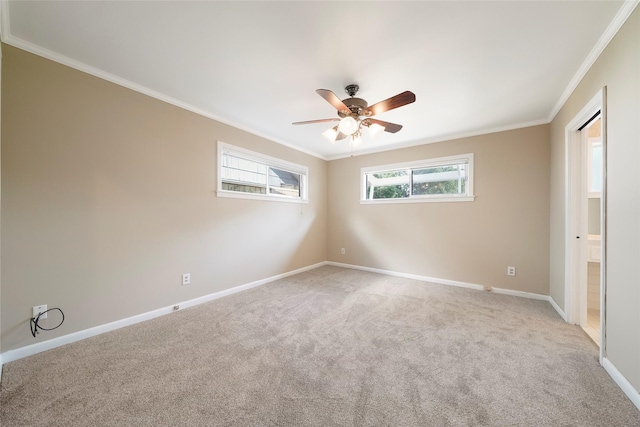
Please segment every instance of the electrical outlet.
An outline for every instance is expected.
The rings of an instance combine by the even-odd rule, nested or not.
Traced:
[[[341,249],[340,251],[343,256],[344,254],[345,256],[346,252],[345,248],[341,248]]]
[[[507,269],[507,275],[512,276],[516,276],[516,268],[512,266],[508,266]]]
[[[182,274],[182,285],[189,285],[190,283],[190,273],[186,273]]]
[[[33,307],[32,316],[34,318],[38,317],[39,314],[44,312],[47,311],[47,305],[39,305]],[[40,315],[40,319],[46,319],[47,317],[47,313]]]

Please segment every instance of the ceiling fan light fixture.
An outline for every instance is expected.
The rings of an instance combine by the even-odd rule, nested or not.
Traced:
[[[385,131],[385,127],[375,123],[369,125],[369,135],[371,139],[371,140],[375,140],[381,133]]]
[[[356,120],[350,116],[348,116],[341,119],[338,128],[340,132],[346,135],[352,135],[357,132],[359,128],[360,122]]]
[[[338,126],[333,126],[335,127],[330,128],[323,132],[322,131],[322,136],[328,141],[331,143],[335,143],[336,139],[338,135]]]
[[[359,131],[352,135],[352,146],[355,147],[359,146],[362,142],[361,131],[360,133]]]

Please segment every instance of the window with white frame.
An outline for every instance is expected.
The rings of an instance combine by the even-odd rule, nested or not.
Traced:
[[[473,189],[473,153],[462,155],[430,159],[405,163],[361,168],[361,203],[385,203],[463,201],[470,201],[474,200]]]
[[[307,203],[307,186],[308,168],[300,165],[258,153],[218,141],[218,181],[217,196],[222,197],[234,197]]]

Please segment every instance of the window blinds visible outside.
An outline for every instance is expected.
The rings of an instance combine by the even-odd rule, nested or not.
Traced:
[[[234,193],[240,195],[244,193],[247,197],[253,196],[265,198],[296,199],[302,201],[306,200],[305,190],[307,171],[305,167],[293,164],[288,167],[288,162],[255,153],[225,144],[220,142],[219,157],[219,195]]]

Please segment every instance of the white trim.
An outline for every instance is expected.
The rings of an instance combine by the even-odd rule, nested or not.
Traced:
[[[603,86],[602,91],[601,121],[602,165],[602,183],[600,207],[600,234],[601,238],[600,245],[600,327],[600,353],[599,357],[601,364],[607,355],[607,304],[606,300],[607,296],[607,271],[608,267],[607,244],[608,235],[607,226],[608,222],[607,217],[607,208],[608,192],[607,187],[608,177],[608,125],[607,86]]]
[[[217,197],[235,198],[296,203],[308,204],[308,194],[309,172],[308,167],[303,165],[291,162],[219,141],[217,143],[217,166],[216,189]],[[237,156],[266,166],[267,168],[272,167],[295,173],[300,175],[300,197],[272,194],[259,194],[225,190],[222,189],[222,157],[224,153]]]
[[[607,264],[606,247],[607,231],[607,87],[603,86],[596,94],[565,127],[565,278],[565,308],[567,312],[567,323],[583,325],[586,323],[586,292],[582,285],[586,283],[587,249],[588,234],[587,230],[586,197],[587,199],[585,156],[582,149],[583,142],[578,129],[599,111],[602,122],[602,188],[600,206],[600,341],[600,352],[599,359],[602,363],[607,354],[607,329],[606,325],[607,313],[607,276],[606,272]],[[581,236],[580,241],[574,236]]]
[[[112,322],[62,336],[16,349],[0,354],[0,361],[4,360],[7,363],[48,350],[118,329],[148,320],[174,312],[174,306],[179,304],[180,310],[198,305],[226,296],[250,289],[283,278],[326,265],[326,262],[321,262],[316,264],[294,270],[267,278],[259,280],[242,285],[164,307],[144,313]]]
[[[550,119],[542,119],[521,123],[491,128],[485,128],[472,131],[449,134],[436,137],[379,147],[373,147],[368,149],[330,156],[326,156],[279,139],[209,112],[205,110],[107,72],[10,35],[7,24],[2,33],[2,41],[7,44],[61,64],[154,98],[194,113],[211,119],[295,150],[326,161],[336,160],[356,156],[388,151],[446,141],[536,126],[550,123]],[[0,0],[0,6],[7,4],[8,0]],[[8,22],[8,18],[5,13],[2,18]]]
[[[440,197],[438,196],[422,197],[416,196],[409,198],[378,199],[366,200],[360,200],[360,204],[387,204],[410,203],[427,203],[450,202],[471,202],[475,200],[475,196],[467,196],[451,195],[449,196],[444,196]]]
[[[573,324],[577,324],[579,316],[578,308],[573,299],[575,277],[577,272],[572,253],[575,249],[571,249],[576,245],[575,240],[576,227],[574,223],[572,206],[576,205],[573,199],[576,198],[572,183],[577,178],[573,176],[577,174],[572,159],[579,156],[579,153],[575,153],[579,146],[575,132],[566,128],[565,133],[565,200],[564,204],[565,220],[564,253],[565,258],[564,277],[564,287],[565,291],[564,308],[567,315],[567,322]]]
[[[398,163],[382,165],[362,167],[360,170],[360,204],[409,203],[442,202],[466,202],[474,200],[474,153],[465,153],[456,155]],[[467,194],[447,194],[425,195],[412,195],[402,198],[376,199],[367,199],[367,182],[366,175],[372,173],[411,169],[423,169],[453,164],[457,163],[466,163],[467,167],[465,188]]]
[[[569,83],[551,111],[546,122],[551,122],[569,98],[580,82],[584,77],[610,42],[621,28],[632,13],[635,8],[640,2],[640,0],[625,0],[624,4],[620,8],[616,15],[589,54]]]
[[[263,201],[278,202],[292,203],[303,204],[308,204],[308,200],[284,196],[274,195],[247,193],[219,189],[216,192],[217,197],[230,198],[259,200]]]
[[[603,90],[601,89],[596,94],[565,127],[565,199],[564,203],[565,221],[565,279],[564,283],[565,293],[565,300],[564,307],[568,323],[578,324],[580,319],[579,312],[579,300],[575,297],[579,295],[579,282],[576,277],[579,271],[576,259],[579,249],[575,236],[580,235],[581,226],[580,221],[576,218],[580,191],[572,187],[572,183],[579,182],[579,170],[574,163],[579,160],[580,138],[577,129],[598,111],[603,109]]]
[[[549,296],[548,299],[549,302],[552,306],[565,322],[567,321],[567,317],[566,314],[559,306],[551,296]]]
[[[330,161],[363,155],[383,152],[424,145],[441,142],[445,142],[477,136],[481,136],[508,131],[526,128],[541,125],[550,124],[547,118],[521,123],[492,128],[485,128],[473,131],[455,133],[437,136],[430,138],[425,138],[420,140],[410,141],[379,147],[373,147],[348,153],[325,157],[324,160]]]
[[[8,33],[9,26],[8,13],[8,3],[4,0],[0,0],[0,38],[6,33]],[[2,380],[3,360],[3,356],[1,352],[1,343],[0,346],[0,385]],[[2,70],[2,51],[0,48],[0,70]],[[1,283],[0,286],[0,301],[2,300],[1,297]],[[1,136],[0,138],[0,148],[1,146]],[[1,71],[0,73],[0,81],[1,79]],[[0,131],[0,135],[2,134]],[[1,99],[1,92],[0,97]],[[1,118],[1,111],[0,116]]]
[[[306,174],[308,171],[308,167],[265,154],[234,145],[217,140],[219,153],[222,151],[238,155],[249,160],[262,163],[268,163],[268,166],[272,166],[279,168],[287,169],[293,172]]]
[[[10,32],[9,9],[9,4],[8,0],[0,0],[0,37],[6,44],[6,40],[10,37]]]
[[[488,290],[485,286],[471,283],[398,272],[329,261],[319,263],[288,272],[207,295],[180,303],[180,310],[253,288],[286,277],[327,265],[366,271],[393,276],[452,286],[467,288],[482,291]],[[111,331],[170,313],[174,311],[174,305],[163,308],[67,335],[0,354],[0,382],[1,380],[2,366],[4,362],[10,362],[48,350]],[[603,358],[601,363],[605,370],[640,411],[640,394],[607,358]],[[537,300],[548,301],[563,319],[566,317],[564,313],[550,296],[532,293],[499,288],[488,288],[495,293]]]
[[[578,282],[580,293],[578,305],[579,307],[579,324],[583,329],[588,326],[587,321],[588,287],[588,196],[588,166],[587,159],[588,155],[587,150],[587,133],[586,128],[578,133],[579,139],[579,181],[580,187],[578,195],[579,200],[578,205],[579,218],[578,222],[579,228],[579,243],[580,263],[578,266]]]
[[[608,358],[604,357],[601,364],[606,371],[614,381],[638,409],[640,410],[640,394],[634,387],[620,372],[615,366]]]
[[[405,169],[425,167],[433,167],[443,165],[448,165],[452,163],[469,160],[473,161],[473,153],[462,154],[442,157],[405,162],[390,164],[370,166],[361,168],[361,173],[366,173],[384,171],[391,171],[401,169]]]
[[[222,117],[200,108],[134,82],[125,79],[84,63],[7,34],[3,38],[3,42],[23,50],[94,76],[162,101],[194,113],[214,120],[287,147],[323,160],[327,160],[325,157],[309,150],[294,145],[233,121]]]
[[[392,276],[405,278],[427,282],[445,285],[465,288],[482,291],[489,291],[494,293],[536,300],[549,301],[549,296],[545,295],[501,288],[489,287],[483,285],[472,283],[432,277],[392,271],[356,265],[329,261],[328,260],[327,265],[365,271]]]
[[[586,321],[586,284],[587,245],[586,202],[587,192],[584,162],[583,143],[578,129],[599,111],[602,122],[602,133],[603,161],[602,165],[603,175],[600,209],[601,213],[600,223],[601,227],[600,266],[600,348],[599,359],[602,363],[607,354],[606,318],[607,314],[606,294],[607,280],[606,270],[607,266],[606,246],[607,236],[607,189],[607,90],[606,85],[590,100],[565,128],[565,290],[565,308],[568,323],[584,325]],[[580,236],[581,240],[576,239],[575,236]]]
[[[326,156],[284,141],[211,113],[205,110],[110,73],[13,36],[10,33],[8,13],[3,13],[2,18],[7,24],[2,27],[1,40],[7,44],[105,80],[157,99],[236,128],[295,150],[326,161],[336,160],[361,155],[388,151],[433,143],[494,133],[530,127],[550,123],[549,119],[542,119],[521,123],[466,132],[454,133],[416,141],[412,141],[380,147],[374,147],[359,151],[340,154],[333,156]],[[0,0],[1,11],[8,11],[8,0]]]
[[[571,80],[547,117],[522,123],[491,128],[480,129],[473,131],[442,135],[417,141],[411,141],[383,147],[375,147],[351,153],[347,153],[334,156],[329,156],[323,159],[330,161],[356,156],[376,153],[434,143],[485,135],[547,124],[551,123],[557,114],[589,70],[635,9],[640,0],[626,0],[618,12]]]
[[[526,122],[490,128],[485,128],[472,131],[455,133],[380,147],[372,147],[364,150],[329,156],[325,156],[284,141],[211,113],[205,110],[107,72],[13,36],[10,32],[8,6],[8,0],[0,0],[1,23],[0,34],[2,41],[7,44],[105,80],[168,103],[200,115],[228,125],[295,150],[326,161],[336,160],[356,156],[389,151],[416,146],[465,138],[525,128],[550,123],[557,114],[586,73],[626,21],[640,1],[640,0],[626,0],[595,46],[585,60],[547,117]]]

